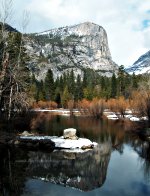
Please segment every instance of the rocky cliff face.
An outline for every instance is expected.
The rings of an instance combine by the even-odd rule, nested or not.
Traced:
[[[84,69],[87,68],[93,69],[101,75],[111,76],[113,73],[117,73],[118,67],[112,60],[108,45],[107,34],[103,27],[90,22],[86,22],[81,24],[72,26],[65,27],[54,29],[40,33],[29,35],[25,37],[25,44],[28,53],[31,58],[29,68],[35,73],[36,77],[40,80],[44,78],[46,74],[48,69],[52,69],[55,77],[62,75],[64,72],[74,70],[75,74],[82,74]]]
[[[141,56],[139,58],[133,65],[128,67],[126,70],[128,73],[132,74],[133,72],[137,75],[138,74],[150,73],[150,51],[148,51],[148,52]]]

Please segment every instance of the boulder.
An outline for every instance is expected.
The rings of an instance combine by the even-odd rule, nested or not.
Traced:
[[[69,128],[64,130],[63,135],[64,139],[70,139],[75,140],[79,138],[76,136],[76,129],[73,128]]]

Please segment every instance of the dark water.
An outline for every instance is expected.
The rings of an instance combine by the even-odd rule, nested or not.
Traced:
[[[125,133],[126,126],[121,125],[120,123],[104,120],[102,121],[90,118],[80,117],[69,118],[71,117],[52,116],[48,114],[40,114],[32,120],[30,124],[32,131],[36,131],[50,135],[62,135],[62,130],[66,128],[73,127],[77,129],[77,133],[79,137],[85,137],[97,142],[99,145],[96,149],[81,154],[72,152],[70,153],[63,151],[46,152],[34,151],[27,151],[23,149],[9,149],[2,146],[0,148],[0,195],[11,195],[15,196],[19,195],[28,196],[60,196],[62,195],[73,196],[77,195],[82,196],[130,196],[139,196],[150,195],[150,145],[148,142],[142,141],[136,136]]]

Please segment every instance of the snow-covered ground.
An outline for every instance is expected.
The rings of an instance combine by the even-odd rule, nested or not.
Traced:
[[[70,110],[68,109],[33,109],[30,111],[41,112],[47,112],[54,113],[65,116],[70,116]],[[73,114],[76,115],[80,115],[80,111],[76,109],[73,109]]]
[[[40,112],[49,112],[54,113],[65,116],[70,116],[70,110],[68,109],[52,109],[54,110],[46,109],[35,109],[31,111]],[[140,118],[134,115],[133,114],[132,110],[128,109],[127,109],[125,113],[125,118],[131,120],[131,121],[135,121],[148,120],[146,116]],[[114,113],[116,112],[109,111],[111,110],[106,109],[104,112],[104,115],[109,119],[114,120],[118,120],[120,116],[121,115]],[[73,109],[73,114],[76,115],[81,115],[81,112],[79,110],[75,109]]]
[[[130,120],[131,121],[135,121],[148,120],[147,117],[142,117],[140,118],[134,115],[133,114],[131,110],[127,109],[124,116],[125,118]],[[118,113],[117,116],[115,112],[108,111],[110,110],[106,110],[105,109],[104,114],[108,119],[114,120],[118,120],[120,116]]]

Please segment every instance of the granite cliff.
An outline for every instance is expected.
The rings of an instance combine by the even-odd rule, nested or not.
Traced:
[[[44,79],[48,69],[52,69],[55,78],[62,75],[65,72],[73,70],[76,75],[78,74],[82,75],[84,69],[89,68],[95,70],[98,74],[110,77],[113,73],[117,73],[118,67],[112,60],[108,44],[107,36],[106,32],[103,27],[93,23],[89,22],[85,22],[77,25],[53,29],[39,33],[32,34],[26,35],[24,39],[25,43],[25,46],[30,57],[29,68],[35,75],[38,80]]]

